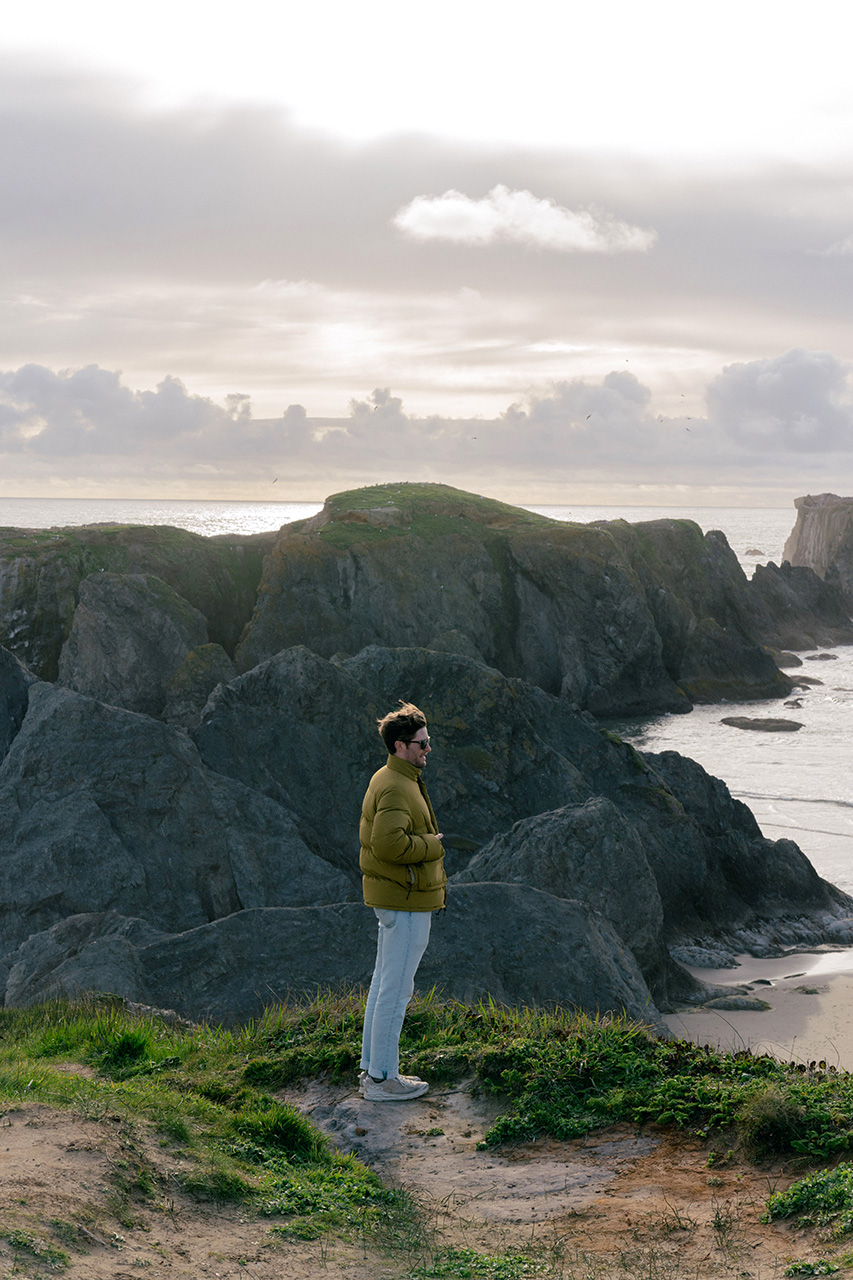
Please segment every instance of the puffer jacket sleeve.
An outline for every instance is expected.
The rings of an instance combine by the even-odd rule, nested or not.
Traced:
[[[371,843],[373,852],[381,860],[402,864],[418,863],[436,860],[443,856],[443,847],[437,835],[433,833],[415,834],[412,829],[413,825],[411,812],[398,788],[389,787],[383,789],[377,797],[375,815],[373,819]]]

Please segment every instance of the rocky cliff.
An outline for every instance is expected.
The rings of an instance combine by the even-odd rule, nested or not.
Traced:
[[[792,565],[809,567],[821,578],[837,584],[843,591],[849,608],[853,607],[853,499],[826,493],[815,496],[806,496],[795,499],[797,517],[795,526],[785,545],[783,555]]]
[[[303,643],[323,656],[357,653],[367,645],[414,646],[463,652],[603,716],[655,710],[688,710],[692,702],[782,696],[791,687],[762,647],[753,625],[747,582],[722,533],[705,535],[690,520],[664,520],[631,525],[621,521],[591,525],[565,524],[440,485],[383,486],[333,496],[314,519],[285,526],[266,560],[255,611],[236,653],[237,668],[245,671],[284,648]]]
[[[837,935],[847,927],[853,903],[817,877],[795,845],[763,839],[749,811],[698,766],[675,755],[644,759],[571,704],[469,658],[424,650],[369,648],[352,658],[330,661],[296,646],[215,690],[193,734],[42,681],[27,686],[29,706],[0,768],[0,899],[4,904],[0,986],[11,1003],[94,986],[195,1016],[252,1017],[274,995],[369,978],[373,930],[360,898],[354,839],[365,780],[383,758],[373,719],[402,695],[427,709],[436,748],[430,760],[430,789],[446,835],[451,882],[447,915],[421,981],[436,981],[450,994],[622,1009],[652,1021],[674,1000],[698,998],[702,989],[671,957],[671,948],[716,938],[720,946],[774,949]],[[16,668],[5,685],[18,698],[22,681]]]
[[[652,1022],[676,1000],[702,999],[702,987],[672,957],[697,947],[779,954],[786,946],[853,939],[853,901],[818,878],[795,844],[764,840],[750,812],[696,764],[672,753],[646,758],[601,729],[588,710],[688,709],[692,699],[784,693],[789,686],[760,642],[782,618],[844,623],[844,609],[810,570],[769,567],[761,597],[745,579],[724,539],[685,520],[569,526],[440,486],[389,486],[331,498],[321,515],[263,540],[201,540],[175,530],[87,529],[0,538],[0,629],[17,651],[0,650],[0,990],[15,1004],[93,987],[226,1022],[252,1016],[277,995],[369,979],[374,941],[369,915],[361,905],[355,838],[365,781],[383,760],[374,720],[403,697],[425,707],[434,738],[428,781],[448,846],[449,896],[419,979],[452,995],[622,1010]]]
[[[164,583],[204,617],[209,638],[231,654],[253,609],[264,555],[275,539],[275,534],[208,538],[170,527],[100,526],[44,530],[0,529],[0,642],[42,679],[54,680],[57,676],[62,648],[70,634],[80,598],[81,583],[99,575],[151,575]]]

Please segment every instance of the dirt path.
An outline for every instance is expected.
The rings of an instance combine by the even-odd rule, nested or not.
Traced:
[[[422,1206],[433,1247],[467,1247],[489,1252],[531,1245],[568,1280],[705,1280],[725,1276],[769,1280],[781,1276],[788,1259],[820,1256],[808,1238],[759,1221],[768,1194],[792,1180],[783,1171],[764,1171],[723,1158],[708,1166],[709,1147],[668,1133],[617,1128],[595,1138],[568,1143],[541,1142],[501,1154],[476,1149],[496,1110],[492,1101],[474,1097],[466,1088],[434,1090],[427,1098],[404,1104],[366,1104],[353,1090],[317,1082],[287,1095],[345,1150],[354,1150],[388,1180],[409,1187]],[[201,1207],[178,1191],[153,1201],[126,1191],[123,1202],[116,1189],[141,1155],[163,1174],[168,1157],[152,1142],[144,1147],[117,1117],[82,1118],[34,1104],[5,1112],[0,1121],[0,1277],[57,1275],[50,1249],[62,1248],[71,1259],[62,1272],[76,1280],[129,1280],[142,1274],[227,1280],[402,1280],[415,1261],[346,1243],[285,1241],[270,1232],[270,1220],[253,1218],[241,1209]]]

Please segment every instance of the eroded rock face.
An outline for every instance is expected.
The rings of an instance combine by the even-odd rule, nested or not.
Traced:
[[[0,648],[0,761],[5,756],[23,721],[27,706],[29,687],[37,680],[16,657],[7,650]]]
[[[374,723],[401,695],[426,709],[435,747],[426,775],[457,879],[451,891],[453,926],[430,949],[421,980],[466,998],[489,992],[500,999],[577,1001],[586,1008],[657,1008],[696,994],[699,984],[669,958],[667,945],[721,936],[730,948],[749,933],[766,952],[851,918],[853,903],[819,879],[793,844],[764,841],[750,812],[698,766],[672,753],[645,759],[564,700],[460,655],[372,647],[350,659],[327,661],[304,649],[289,650],[213,692],[195,735],[53,686],[33,685],[29,710],[0,770],[0,878],[9,998],[30,1000],[75,980],[199,1015],[234,1019],[256,1013],[264,1001],[311,984],[366,981],[372,964],[375,926],[360,904],[356,841],[359,809],[369,775],[386,758]],[[164,936],[146,941],[115,918],[138,918]],[[44,948],[27,938],[50,933]]]
[[[101,704],[64,688],[39,683],[31,687],[29,711],[0,769],[0,892],[5,950],[72,914],[111,910],[139,917],[166,931],[183,930],[248,907],[335,900],[355,895],[355,884],[308,851],[290,816],[266,797],[205,769],[187,735],[144,716]]]
[[[174,1009],[188,1017],[232,1024],[258,1016],[266,1005],[279,998],[369,982],[375,958],[376,922],[372,912],[359,903],[313,907],[246,910],[179,934],[154,934],[144,922],[114,915],[82,915],[29,938],[7,962],[7,1001],[21,1006],[62,994],[74,995],[97,986],[143,1002]],[[444,995],[471,1002],[490,995],[505,1003],[561,1004],[594,1010],[622,1012],[654,1024],[660,1018],[634,958],[608,922],[577,901],[564,901],[522,885],[477,884],[452,888],[447,914],[433,920],[431,940],[416,980],[421,992],[436,986]]]
[[[795,499],[797,514],[796,524],[784,547],[783,558],[795,566],[805,566],[812,569],[823,579],[830,577],[842,588],[849,606],[853,604],[853,498],[826,493],[819,495],[809,495]]]
[[[236,676],[236,668],[221,645],[207,644],[193,649],[188,653],[169,681],[166,690],[166,700],[162,715],[165,722],[189,729],[198,727],[205,703],[217,685],[230,683]]]
[[[206,619],[163,581],[151,575],[126,575],[99,573],[84,579],[79,588],[79,599],[69,635],[60,654],[57,682],[100,701],[153,716],[159,715],[165,704],[169,683],[191,650],[207,642]]]
[[[825,581],[810,567],[784,562],[779,568],[772,562],[764,566],[756,566],[751,583],[751,600],[756,612],[757,624],[766,643],[780,649],[807,650],[823,645],[853,644],[853,624],[850,617],[851,605],[835,574]]]
[[[765,841],[751,813],[698,766],[671,753],[646,758],[601,731],[591,717],[562,700],[464,657],[425,650],[389,650],[373,646],[353,658],[328,662],[304,649],[287,650],[213,694],[194,737],[203,760],[213,769],[260,789],[292,813],[307,844],[342,868],[353,865],[355,828],[368,774],[385,759],[372,723],[403,696],[426,710],[434,746],[425,777],[446,838],[448,871],[460,882],[511,876],[513,853],[518,852],[521,878],[553,895],[581,898],[610,919],[637,955],[658,1004],[692,991],[688,977],[668,959],[666,943],[724,930],[730,934],[765,919],[785,917],[794,931],[803,914],[825,912],[828,918],[850,914],[847,897],[818,879],[801,854],[802,872],[784,908],[777,897],[768,917],[766,887],[781,847]],[[642,897],[642,910],[632,922],[625,884]],[[483,859],[467,866],[480,849]]]
[[[320,516],[285,527],[266,561],[256,610],[235,655],[238,669],[245,671],[284,649],[301,644],[324,656],[357,653],[368,645],[448,648],[447,636],[462,634],[482,662],[600,714],[626,714],[649,709],[688,710],[692,699],[781,697],[791,688],[757,640],[751,624],[747,581],[721,533],[706,536],[689,520],[665,520],[630,526],[623,521],[572,526],[442,486],[382,486],[331,497]],[[383,524],[375,516],[384,501],[393,517]]]
[[[77,604],[79,584],[93,573],[152,574],[160,578],[205,617],[209,637],[231,654],[254,606],[263,556],[274,540],[274,534],[206,538],[178,529],[161,526],[96,526],[51,530],[0,529],[0,641],[43,680],[56,679],[60,652],[69,633]]]

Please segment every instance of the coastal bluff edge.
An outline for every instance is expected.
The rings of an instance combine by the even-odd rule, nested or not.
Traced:
[[[430,761],[430,791],[446,835],[449,894],[417,981],[453,997],[622,1011],[660,1027],[660,1012],[713,995],[678,962],[702,952],[780,954],[787,946],[853,942],[853,900],[819,878],[795,844],[764,839],[750,811],[695,763],[672,752],[644,756],[601,727],[596,717],[690,710],[695,701],[783,698],[793,682],[777,664],[780,649],[853,642],[849,608],[841,585],[803,565],[767,565],[748,582],[724,537],[685,520],[566,524],[442,485],[396,484],[333,495],[318,515],[266,536],[205,538],[166,527],[102,526],[40,531],[0,529],[0,992],[9,1006],[94,990],[228,1024],[245,1020],[279,997],[369,981],[375,939],[360,897],[355,831],[366,779],[382,758],[373,720],[402,696],[424,706],[438,748]]]

